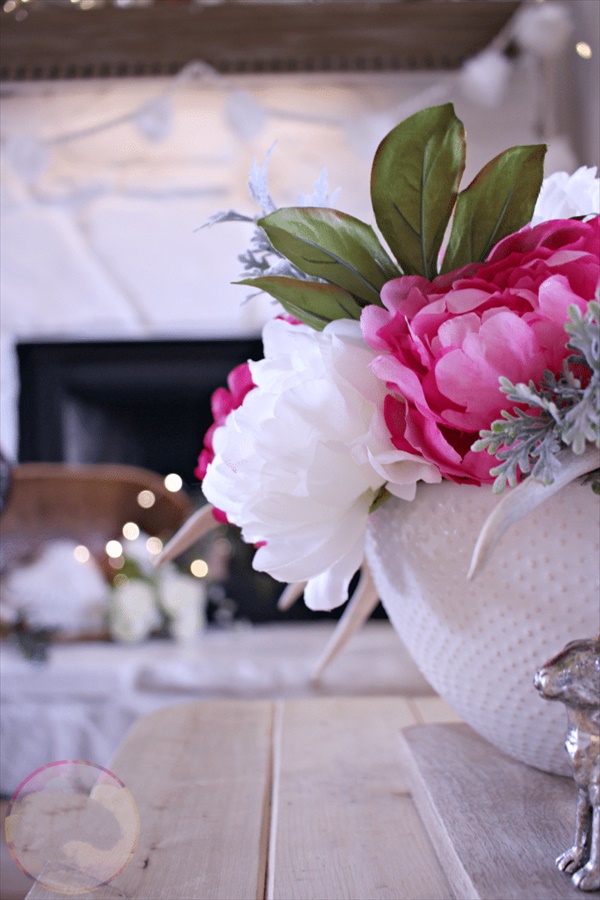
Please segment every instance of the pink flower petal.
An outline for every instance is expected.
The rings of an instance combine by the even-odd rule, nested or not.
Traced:
[[[588,221],[554,220],[527,227],[499,242],[484,263],[474,264],[438,277],[432,283],[416,275],[393,279],[380,292],[386,310],[366,308],[360,320],[366,342],[378,353],[371,370],[385,383],[390,394],[384,404],[385,421],[396,449],[419,454],[439,468],[445,478],[480,483],[492,480],[488,471],[497,462],[486,453],[474,453],[470,448],[482,429],[488,429],[501,412],[514,406],[498,386],[501,375],[515,382],[539,382],[546,368],[558,375],[568,354],[564,326],[572,303],[583,312],[596,293],[600,276],[600,215]]]

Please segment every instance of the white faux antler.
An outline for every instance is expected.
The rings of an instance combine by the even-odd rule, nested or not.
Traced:
[[[166,545],[156,561],[156,566],[161,565],[172,560],[181,554],[218,525],[212,514],[214,507],[210,504],[206,504],[190,517],[181,527]]]
[[[480,533],[475,546],[467,578],[471,580],[482,570],[492,551],[501,537],[509,527],[552,496],[573,480],[600,467],[600,453],[597,448],[592,447],[578,457],[569,448],[557,457],[561,463],[561,467],[552,484],[548,485],[530,476],[503,497],[488,517]]]
[[[313,669],[312,678],[317,681],[325,669],[340,652],[349,640],[362,626],[378,603],[378,596],[367,563],[363,562],[359,582],[329,641]],[[161,565],[173,560],[218,525],[212,514],[213,508],[212,504],[206,504],[190,517],[166,545],[157,560],[155,565]],[[280,596],[278,603],[279,610],[284,611],[290,608],[302,595],[306,582],[288,584]]]
[[[318,680],[325,669],[341,651],[352,636],[361,628],[377,605],[379,598],[367,563],[363,562],[359,582],[342,615],[329,641],[312,671],[312,680]]]
[[[280,595],[277,606],[278,606],[278,610],[283,612],[289,610],[302,595],[307,583],[305,580],[301,582],[293,583],[288,584]]]

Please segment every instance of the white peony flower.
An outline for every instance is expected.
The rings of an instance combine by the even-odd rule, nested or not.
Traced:
[[[230,521],[241,527],[244,541],[261,545],[255,555],[253,567],[285,582],[308,581],[304,600],[312,609],[330,609],[346,601],[350,579],[362,562],[369,509],[379,489],[387,482],[388,491],[406,499],[413,499],[418,479],[436,483],[442,479],[437,468],[419,457],[394,448],[383,419],[384,384],[372,374],[369,365],[376,354],[364,344],[358,321],[342,320],[330,323],[322,332],[276,319],[266,324],[263,334],[265,359],[249,365],[256,386],[214,435],[215,457],[202,484],[207,500],[226,513]]]
[[[588,167],[582,166],[571,175],[566,172],[557,172],[544,179],[535,207],[532,222],[534,226],[544,221],[596,214],[600,213],[600,180],[596,177],[597,167]]]
[[[4,577],[1,588],[3,620],[16,619],[21,615],[30,627],[55,629],[65,634],[100,631],[104,628],[109,595],[109,587],[97,563],[92,557],[85,563],[78,562],[73,554],[78,543],[67,539],[48,540],[42,545],[36,558],[30,562],[16,567]]]
[[[162,624],[162,618],[156,606],[154,589],[146,581],[139,579],[131,579],[114,589],[111,601],[109,615],[109,625],[111,633],[114,639],[127,642],[139,641],[148,637],[151,632]]]
[[[160,603],[169,620],[169,633],[177,640],[183,642],[189,641],[196,637],[202,630],[205,624],[205,592],[203,584],[197,579],[178,572],[174,566],[168,566],[158,571],[158,587]]]

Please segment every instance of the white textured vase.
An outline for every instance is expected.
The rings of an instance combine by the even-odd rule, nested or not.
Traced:
[[[551,773],[568,774],[570,770],[564,748],[567,721],[564,706],[542,699],[531,683],[536,670],[570,640],[595,636],[600,630],[600,499],[589,486],[574,481],[513,526],[503,536],[483,571],[472,581],[465,580],[474,546],[484,520],[498,501],[489,488],[443,482],[438,485],[420,485],[413,503],[390,498],[371,516],[367,541],[367,557],[378,592],[391,622],[429,683],[476,732],[513,757]]]

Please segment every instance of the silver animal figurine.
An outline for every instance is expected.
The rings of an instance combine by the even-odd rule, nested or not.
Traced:
[[[573,775],[578,791],[574,845],[556,858],[556,864],[561,871],[571,874],[574,885],[584,891],[600,890],[600,636],[595,639],[572,641],[557,655],[546,663],[534,676],[534,685],[545,699],[561,701],[567,707],[568,729],[565,746],[570,759]]]

